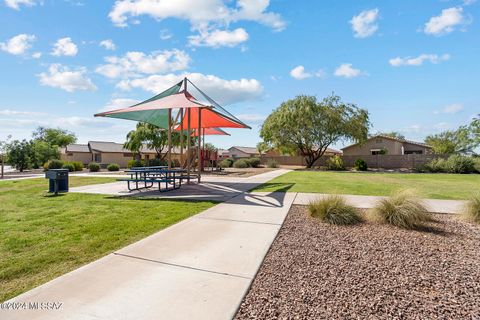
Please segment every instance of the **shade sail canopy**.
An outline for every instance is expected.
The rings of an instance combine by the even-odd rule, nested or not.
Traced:
[[[94,115],[96,116],[107,117],[138,121],[152,124],[162,128],[168,128],[168,109],[190,109],[190,118],[189,120],[188,113],[184,111],[183,122],[184,131],[186,129],[190,120],[190,129],[199,128],[198,121],[199,110],[201,110],[201,119],[200,128],[228,127],[235,128],[251,128],[231,114],[199,89],[191,82],[186,78],[160,94],[130,107],[105,112]],[[187,89],[188,83],[197,91],[201,101],[192,95]]]
[[[203,135],[223,135],[230,136],[230,134],[219,128],[204,128],[200,130],[200,134]],[[191,135],[197,137],[198,135],[198,130],[194,130]],[[176,131],[180,131],[180,127],[176,128]]]

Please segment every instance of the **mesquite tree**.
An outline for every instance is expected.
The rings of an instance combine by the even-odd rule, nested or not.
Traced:
[[[272,112],[262,125],[260,135],[265,142],[276,148],[296,149],[304,157],[308,168],[312,167],[317,160],[323,155],[329,146],[342,140],[352,140],[356,142],[361,142],[367,139],[370,124],[368,111],[357,107],[356,105],[342,102],[340,97],[335,95],[328,96],[319,102],[314,96],[301,95],[285,102]]]

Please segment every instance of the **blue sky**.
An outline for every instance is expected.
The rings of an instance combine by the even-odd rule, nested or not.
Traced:
[[[126,134],[136,124],[128,121],[92,117],[98,111],[118,108],[146,99],[187,75],[208,94],[225,105],[227,109],[252,126],[252,130],[231,129],[231,137],[210,137],[210,141],[221,148],[236,145],[254,146],[259,140],[258,129],[265,117],[282,102],[299,94],[311,94],[321,98],[334,92],[347,101],[369,110],[373,126],[372,131],[400,131],[410,139],[421,141],[427,135],[468,123],[472,116],[480,112],[478,91],[480,80],[480,33],[477,20],[480,15],[480,1],[470,0],[339,1],[235,0],[128,0],[111,1],[63,0],[0,0],[0,140],[11,134],[15,139],[30,138],[31,131],[39,125],[66,128],[76,133],[80,142],[99,140],[123,142]]]

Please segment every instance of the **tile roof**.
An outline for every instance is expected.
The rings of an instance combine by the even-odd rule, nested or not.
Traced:
[[[102,152],[113,153],[129,153],[132,152],[128,150],[123,147],[123,144],[111,142],[93,141],[89,141],[89,145],[91,150]]]
[[[90,153],[90,150],[88,145],[86,144],[69,144],[71,145],[67,145],[65,149],[66,152],[75,152]]]
[[[392,140],[397,141],[402,143],[406,143],[415,145],[422,146],[428,148],[432,148],[431,146],[426,144],[409,140],[405,139],[402,139],[384,135],[376,135],[368,138],[367,141],[378,137]],[[359,144],[357,143],[356,143],[343,148],[341,149],[343,150]]]
[[[236,146],[232,146],[232,147],[228,149],[230,150],[234,148],[248,154],[259,154],[258,149],[254,147],[248,147]]]

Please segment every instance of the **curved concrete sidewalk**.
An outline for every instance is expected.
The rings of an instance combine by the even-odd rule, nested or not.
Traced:
[[[295,193],[252,194],[243,192],[240,187],[247,185],[245,180],[236,190],[237,194],[229,200],[104,257],[25,293],[7,302],[12,306],[16,302],[18,307],[25,303],[25,309],[17,310],[0,309],[0,319],[210,319],[229,319],[233,317],[280,228],[295,198]],[[262,183],[286,172],[283,169],[248,178],[248,186]],[[61,302],[61,308],[54,310],[33,310],[28,303]]]

